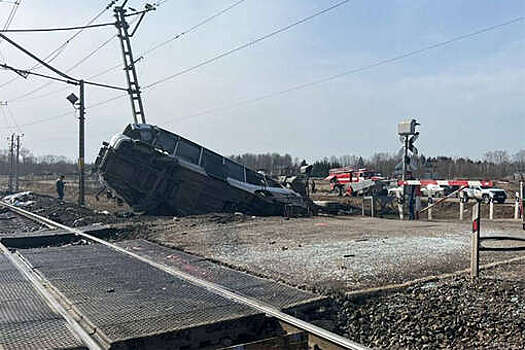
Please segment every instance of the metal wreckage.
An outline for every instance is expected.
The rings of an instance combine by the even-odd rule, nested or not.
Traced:
[[[95,164],[100,181],[114,195],[127,203],[136,211],[152,214],[169,215],[188,215],[215,212],[232,212],[237,211],[255,215],[272,215],[309,214],[314,206],[308,195],[308,177],[303,175],[281,183],[266,175],[259,173],[178,135],[153,125],[145,124],[129,124],[122,134],[114,135],[109,143],[104,142]]]

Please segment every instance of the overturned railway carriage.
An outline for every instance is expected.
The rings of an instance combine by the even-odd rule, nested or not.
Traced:
[[[213,212],[238,211],[259,215],[282,215],[286,207],[307,212],[308,201],[297,193],[282,186],[271,178],[254,171],[180,136],[152,125],[144,124],[131,124],[120,134],[115,135],[109,143],[104,143],[96,161],[97,172],[102,183],[115,194],[136,210],[154,214],[166,214],[187,215]]]

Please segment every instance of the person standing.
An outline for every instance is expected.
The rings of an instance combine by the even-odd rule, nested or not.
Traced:
[[[64,194],[64,190],[65,184],[64,179],[64,175],[60,175],[60,176],[56,181],[56,189],[58,196],[58,200],[61,201],[63,200]]]

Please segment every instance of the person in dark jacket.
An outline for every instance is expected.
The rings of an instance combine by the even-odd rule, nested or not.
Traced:
[[[64,194],[64,188],[65,186],[64,177],[62,174],[56,181],[56,190],[58,195],[58,199],[61,201],[63,200]]]

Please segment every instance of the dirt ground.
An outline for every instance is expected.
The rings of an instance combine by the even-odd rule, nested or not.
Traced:
[[[356,217],[321,217],[296,219],[243,217],[241,221],[222,224],[210,222],[194,223],[192,218],[180,218],[173,222],[148,227],[147,239],[266,277],[283,281],[289,284],[321,292],[336,290],[354,290],[392,284],[436,274],[452,272],[469,267],[470,241],[470,224],[446,221],[427,222],[419,221],[405,221]],[[525,232],[513,221],[482,222],[484,235],[511,235],[525,238]],[[481,257],[482,264],[513,257],[520,253],[484,253]]]
[[[460,270],[469,267],[470,241],[470,222],[453,220],[410,221],[352,216],[321,216],[310,218],[255,217],[237,213],[179,217],[158,217],[136,216],[116,206],[111,210],[79,207],[70,201],[62,203],[47,195],[36,195],[33,199],[37,202],[28,209],[68,225],[80,226],[99,222],[129,227],[118,239],[141,238],[186,251],[235,268],[329,296],[333,301],[320,325],[358,342],[377,349],[521,349],[525,339],[525,277],[523,273],[524,261],[481,272],[481,278],[474,281],[465,275],[412,284],[408,287],[395,289],[382,293],[361,293],[357,296],[347,292],[405,282],[417,278]],[[482,220],[482,235],[508,235],[525,237],[525,233],[516,220]],[[481,264],[520,256],[519,253],[491,253],[481,252]],[[19,224],[9,213],[0,213],[0,219],[12,223],[11,229]],[[508,245],[508,240],[497,244]],[[29,225],[28,230],[38,229]]]

